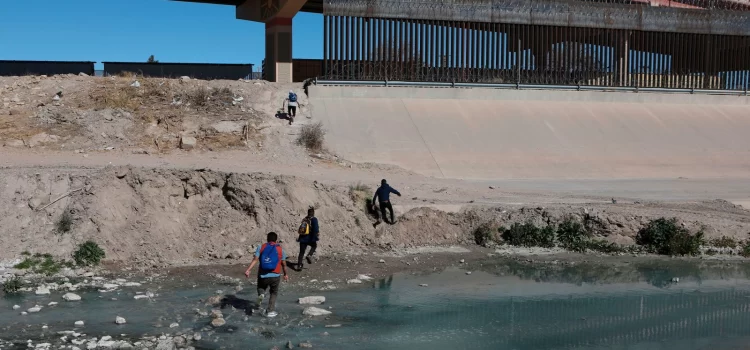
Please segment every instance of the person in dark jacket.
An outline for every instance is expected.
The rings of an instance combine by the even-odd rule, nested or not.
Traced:
[[[372,200],[373,206],[377,199],[379,204],[381,215],[383,219],[386,223],[393,224],[395,223],[393,209],[392,205],[389,198],[391,193],[401,196],[401,194],[390,186],[385,179],[381,180],[381,185],[376,191]],[[390,213],[390,221],[389,223],[386,214],[386,208]],[[373,226],[380,224],[380,220],[377,221]]]
[[[308,247],[311,247],[306,259],[309,264],[313,264],[313,258],[317,248],[317,243],[319,240],[319,226],[318,219],[315,217],[314,208],[310,208],[308,211],[307,216],[302,220],[309,225],[309,234],[300,234],[297,240],[300,245],[297,268],[299,272],[304,268],[303,259],[305,257],[305,253]]]

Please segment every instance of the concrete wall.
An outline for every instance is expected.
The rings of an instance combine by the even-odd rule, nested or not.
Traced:
[[[484,180],[497,179],[552,178],[705,178],[750,176],[750,106],[748,97],[675,94],[474,89],[335,87],[314,86],[310,89],[313,118],[322,120],[328,132],[326,142],[331,149],[352,161],[394,164],[428,176]]]

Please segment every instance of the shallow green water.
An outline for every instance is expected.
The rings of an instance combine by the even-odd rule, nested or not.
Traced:
[[[27,339],[57,339],[56,331],[73,329],[74,321],[85,320],[86,326],[79,330],[94,336],[127,334],[131,338],[181,331],[189,335],[199,331],[204,338],[193,346],[205,349],[264,349],[309,339],[317,348],[330,349],[679,349],[735,348],[750,342],[750,283],[737,269],[709,277],[695,278],[700,269],[687,267],[669,270],[655,266],[639,269],[639,277],[615,279],[600,284],[594,277],[598,274],[612,275],[611,268],[589,270],[584,266],[568,268],[552,273],[541,268],[503,265],[505,273],[475,271],[470,276],[458,268],[421,276],[397,275],[365,284],[361,287],[321,292],[285,291],[280,300],[280,316],[271,320],[254,315],[246,318],[242,310],[224,309],[227,325],[216,331],[206,327],[209,318],[196,315],[194,308],[209,310],[197,301],[220,289],[231,291],[231,287],[205,283],[194,287],[177,282],[157,290],[156,286],[149,287],[159,295],[153,300],[133,300],[134,292],[150,288],[125,289],[115,293],[80,293],[85,300],[80,303],[62,303],[59,293],[48,296],[27,295],[0,301],[0,338],[25,343]],[[324,295],[334,314],[329,319],[301,317],[302,306],[294,304],[296,298],[307,295]],[[21,316],[10,308],[15,303],[26,309],[36,304],[46,305],[51,301],[60,301],[60,305],[44,308],[40,313]],[[241,299],[254,300],[253,288],[249,286],[236,295]],[[670,283],[670,275],[683,271],[680,283]],[[128,323],[121,326],[113,325],[117,315],[127,318]],[[171,322],[179,322],[180,328],[168,329]],[[342,324],[341,328],[324,328],[331,324]],[[48,331],[40,329],[43,324],[49,325]]]

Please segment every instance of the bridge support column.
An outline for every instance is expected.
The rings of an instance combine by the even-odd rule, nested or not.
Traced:
[[[266,23],[266,34],[264,74],[266,80],[274,82],[293,82],[292,65],[292,18],[285,18],[277,17]]]

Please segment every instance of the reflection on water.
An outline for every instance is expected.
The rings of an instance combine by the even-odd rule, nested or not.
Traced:
[[[495,261],[470,275],[456,268],[424,276],[398,275],[374,281],[361,288],[311,293],[285,289],[279,301],[280,316],[272,320],[248,315],[242,310],[225,309],[227,325],[216,332],[206,327],[208,318],[196,315],[194,308],[205,308],[196,300],[211,294],[217,286],[207,284],[194,288],[177,285],[163,286],[155,301],[133,301],[134,291],[124,291],[103,297],[97,292],[83,293],[84,302],[80,304],[64,303],[24,317],[4,311],[0,318],[1,338],[18,340],[22,345],[27,339],[56,338],[54,332],[68,329],[78,318],[86,321],[85,331],[92,335],[127,333],[134,338],[176,331],[167,328],[170,322],[179,322],[184,333],[202,332],[204,338],[195,345],[201,349],[268,348],[308,340],[317,348],[337,349],[669,349],[740,348],[750,341],[750,282],[745,277],[746,268],[738,264],[718,267],[681,262],[660,262],[656,264],[613,265],[537,266],[507,261]],[[334,314],[331,318],[306,318],[301,316],[301,306],[293,304],[297,297],[313,294],[324,294]],[[0,301],[0,309],[8,311],[15,302],[25,306],[52,301],[45,295]],[[111,322],[117,314],[128,318],[128,325],[116,326]],[[236,300],[251,299],[252,288],[248,288]],[[342,328],[323,328],[331,324],[341,324]],[[40,332],[41,324],[49,325],[49,330]]]

